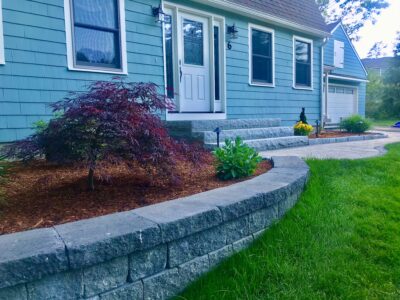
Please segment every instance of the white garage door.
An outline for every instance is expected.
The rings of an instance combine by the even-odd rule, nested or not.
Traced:
[[[331,85],[329,88],[328,95],[327,108],[328,118],[330,119],[330,123],[336,124],[340,122],[341,118],[347,117],[357,113],[357,92],[356,88]]]

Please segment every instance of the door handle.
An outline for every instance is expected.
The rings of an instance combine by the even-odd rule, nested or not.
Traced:
[[[180,83],[182,79],[182,67],[180,67]]]

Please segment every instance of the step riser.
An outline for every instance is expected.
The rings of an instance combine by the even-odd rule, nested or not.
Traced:
[[[236,130],[222,131],[220,135],[220,141],[225,141],[225,139],[229,139],[233,140],[239,137],[243,140],[248,140],[261,139],[272,138],[293,136],[294,132],[293,133],[293,128],[289,127],[272,127],[268,128],[244,129]],[[216,133],[208,131],[204,132],[194,133],[200,138],[198,139],[203,139],[205,143],[215,143],[217,138]]]
[[[253,148],[257,151],[264,151],[281,149],[286,148],[306,146],[310,144],[307,137],[288,137],[290,138],[274,139],[259,140],[255,140],[243,141],[248,145]],[[215,149],[217,145],[213,144],[206,144],[207,149]],[[225,144],[221,143],[221,146]]]
[[[223,130],[241,129],[256,128],[279,127],[281,126],[281,119],[229,119],[227,120],[211,120],[189,121],[170,121],[166,122],[166,126],[172,131],[191,130],[192,132],[207,131],[212,131],[218,127],[219,127]]]

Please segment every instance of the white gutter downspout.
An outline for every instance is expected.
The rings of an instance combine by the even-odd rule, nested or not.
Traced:
[[[320,116],[321,117],[320,121],[320,123],[323,128],[325,124],[326,114],[326,104],[328,89],[328,76],[325,76],[324,71],[324,46],[327,44],[328,40],[326,37],[323,41],[321,48],[321,90],[321,102],[320,109],[321,107]],[[325,84],[325,93],[324,90],[324,77],[326,81]]]

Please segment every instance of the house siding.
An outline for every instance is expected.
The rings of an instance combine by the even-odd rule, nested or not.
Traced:
[[[332,33],[332,36],[329,40],[324,49],[324,65],[334,66],[334,40],[338,40],[344,42],[344,68],[336,68],[331,74],[337,75],[350,76],[364,79],[368,78],[364,70],[363,66],[353,48],[341,25]]]
[[[334,58],[334,40],[338,40],[344,42],[344,68],[338,68],[334,69],[331,73],[332,75],[345,76],[349,76],[358,78],[363,79],[367,79],[367,74],[366,74],[362,64],[359,59],[351,44],[351,41],[347,37],[341,25],[332,33],[332,36],[329,40],[324,48],[324,64],[329,66],[333,66]],[[329,82],[331,84],[337,84],[351,86],[357,88],[358,92],[358,114],[365,116],[366,94],[366,82],[350,81],[346,80],[330,79]]]
[[[63,0],[40,0],[34,1],[21,0],[17,1],[3,1],[3,8],[5,51],[6,64],[0,67],[0,143],[22,138],[31,133],[32,123],[38,120],[51,118],[52,113],[48,104],[61,99],[72,91],[83,91],[88,84],[95,80],[110,80],[115,75],[87,72],[71,71],[67,69],[67,52]],[[320,118],[321,80],[321,40],[314,39],[313,91],[293,89],[293,35],[312,39],[312,37],[300,33],[257,21],[197,3],[177,0],[172,2],[224,16],[227,26],[235,23],[239,31],[239,38],[232,41],[232,50],[226,50],[227,118],[282,118],[283,124],[292,125],[297,119],[302,107],[305,107],[308,118],[312,122]],[[159,0],[125,0],[128,73],[127,80],[136,82],[140,81],[144,82],[151,81],[163,88],[164,79],[162,35],[161,26],[155,22],[150,7],[159,5]],[[249,86],[249,60],[248,27],[249,22],[275,29],[275,87]]]
[[[301,108],[305,106],[308,119],[313,122],[320,118],[321,86],[321,48],[322,40],[314,40],[313,67],[313,91],[293,89],[293,35],[311,39],[313,38],[298,32],[288,30],[272,25],[200,4],[193,4],[192,7],[225,17],[226,25],[236,24],[238,31],[238,39],[232,41],[232,50],[226,49],[227,110],[227,118],[281,118],[284,125],[291,125],[298,120]],[[275,87],[249,86],[249,46],[248,27],[249,23],[271,28],[275,31]],[[186,1],[169,1],[169,2],[188,6]]]
[[[64,0],[42,0],[30,1],[26,0],[10,1],[5,0],[3,4],[3,14],[5,54],[6,65],[0,65],[0,142],[6,142],[22,138],[31,133],[32,123],[41,119],[51,118],[52,112],[48,104],[59,100],[66,96],[68,92],[84,90],[89,83],[96,80],[110,80],[114,75],[88,72],[68,71],[67,66],[67,52],[64,13]],[[154,23],[151,7],[159,4],[159,0],[125,0],[128,75],[126,80],[133,81],[151,81],[163,87],[164,81],[162,39],[162,32],[159,24]]]

